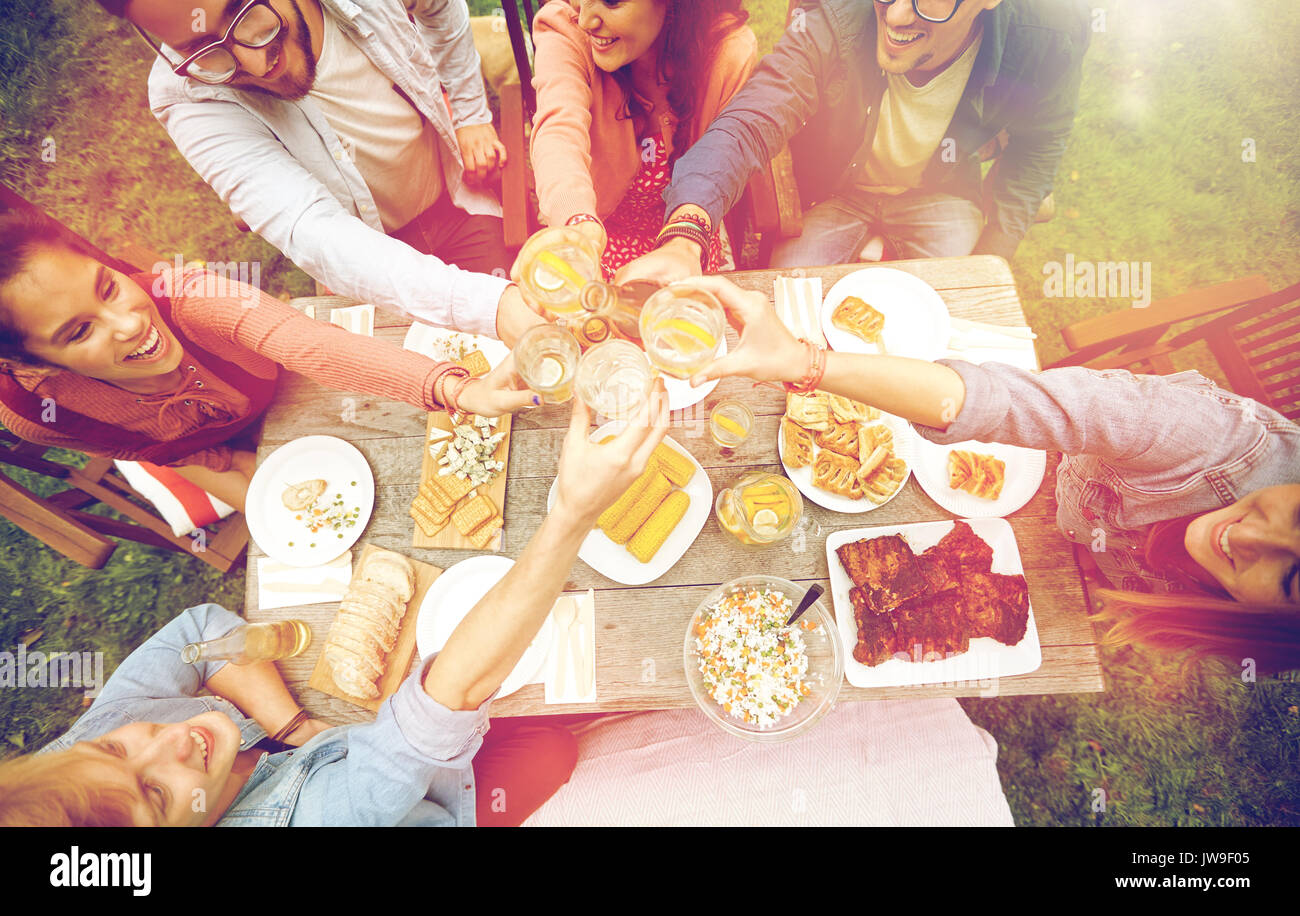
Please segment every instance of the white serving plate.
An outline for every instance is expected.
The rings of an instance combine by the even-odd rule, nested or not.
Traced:
[[[794,469],[787,466],[782,456],[784,452],[784,433],[783,424],[778,429],[778,456],[787,477],[794,483],[804,497],[821,506],[842,513],[865,513],[884,505],[896,497],[906,485],[906,475],[895,491],[883,502],[878,504],[865,497],[855,500],[814,487],[812,466]],[[895,455],[904,460],[910,473],[914,464],[914,441],[917,437],[909,424],[901,418],[882,412],[880,419],[866,424],[883,423],[894,433]],[[820,446],[814,446],[814,459],[820,450]]]
[[[887,354],[933,361],[947,354],[951,332],[949,311],[941,296],[924,281],[909,273],[887,267],[872,267],[850,273],[842,278],[830,289],[822,306],[821,319],[823,332],[831,349],[842,352],[861,353],[879,353],[878,347],[834,326],[831,319],[834,309],[851,295],[861,298],[885,316],[882,338]]]
[[[514,560],[498,556],[480,555],[462,561],[448,568],[430,586],[418,610],[416,637],[418,655],[422,659],[443,648],[451,634],[473,607],[501,580],[514,564]],[[551,644],[553,628],[549,621],[544,621],[530,645],[496,693],[497,699],[507,696],[534,679],[544,663]]]
[[[577,555],[593,569],[610,579],[623,584],[640,585],[654,581],[663,575],[677,563],[694,541],[713,511],[713,492],[711,483],[703,468],[687,450],[670,437],[664,437],[663,442],[689,458],[697,471],[684,489],[691,501],[686,513],[648,564],[640,563],[623,545],[615,544],[597,527],[588,534]],[[612,421],[598,428],[590,437],[594,441],[623,429],[622,421]],[[555,486],[554,482],[548,494],[547,507],[548,513],[555,501]]]
[[[917,435],[914,450],[915,460],[912,470],[920,486],[939,506],[955,515],[966,518],[995,518],[1009,515],[1024,506],[1039,489],[1046,471],[1046,452],[998,443],[986,443],[973,440],[949,445],[939,445]],[[950,487],[947,465],[948,455],[952,450],[967,450],[996,457],[1006,463],[1003,491],[997,500],[984,499]]]
[[[857,629],[849,593],[853,585],[834,551],[844,543],[896,534],[903,536],[917,554],[939,542],[954,526],[954,522],[944,521],[850,529],[832,532],[827,538],[826,545],[833,606],[844,649],[846,679],[854,686],[872,688],[930,684],[965,685],[996,692],[996,678],[1025,674],[1037,670],[1043,660],[1031,600],[1025,637],[1015,646],[1007,646],[989,637],[972,638],[967,652],[947,659],[923,662],[892,659],[873,667],[858,662],[852,654],[857,642]],[[965,519],[974,532],[993,548],[991,572],[1007,575],[1023,574],[1023,566],[1012,528],[1008,522],[999,518]]]
[[[373,472],[361,452],[348,442],[332,436],[316,435],[294,440],[278,448],[260,464],[249,484],[245,513],[251,538],[266,555],[287,565],[298,567],[318,566],[334,560],[352,547],[367,525],[374,508],[375,486]],[[331,505],[336,494],[341,494],[346,505],[360,510],[354,525],[337,532],[328,528],[314,534],[296,517],[299,513],[284,506],[281,495],[287,487],[313,479],[325,479],[329,486],[316,503],[322,507]]]

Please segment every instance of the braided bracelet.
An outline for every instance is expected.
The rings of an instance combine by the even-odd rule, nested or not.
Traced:
[[[815,345],[806,339],[800,337],[799,341],[808,349],[810,358],[808,371],[796,382],[784,382],[783,386],[787,391],[797,393],[806,393],[814,390],[821,384],[826,368],[826,349]]]
[[[451,412],[458,414],[462,412],[459,399],[465,387],[474,380],[467,371],[463,370],[454,376],[456,380],[451,387],[445,390],[445,403]]]

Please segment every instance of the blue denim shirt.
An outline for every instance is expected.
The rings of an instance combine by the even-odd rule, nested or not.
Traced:
[[[294,101],[179,77],[160,59],[155,61],[149,80],[150,107],[183,156],[235,214],[311,276],[339,294],[395,309],[432,324],[495,337],[496,308],[508,280],[461,270],[386,235],[371,193],[332,127],[310,96]],[[433,126],[450,201],[469,214],[501,215],[500,204],[491,192],[465,184],[463,161],[454,128],[491,122],[465,0],[320,0],[322,8]],[[451,112],[441,93],[446,85]]]
[[[451,711],[428,696],[421,684],[433,656],[425,660],[382,707],[373,723],[338,727],[322,732],[298,749],[263,756],[217,826],[474,826],[475,792],[471,762],[488,728],[487,701],[476,710]],[[91,707],[67,733],[43,749],[41,753],[62,750],[133,722],[175,723],[215,709],[227,714],[241,731],[241,750],[247,750],[267,735],[263,728],[223,698],[197,695],[203,684],[226,663],[208,660],[191,666],[180,661],[180,649],[187,643],[221,637],[245,621],[218,605],[204,604],[183,612],[122,661]]]
[[[668,212],[688,202],[706,209],[715,225],[739,198],[754,170],[767,163],[789,140],[800,197],[805,208],[828,197],[850,180],[861,159],[852,161],[874,135],[887,80],[877,64],[875,5],[869,0],[802,0],[782,38],[699,141],[677,161],[665,201]],[[978,151],[1005,128],[1011,138],[999,161],[991,199],[984,206],[989,222],[974,251],[1010,258],[1051,187],[1073,125],[1085,52],[1090,40],[1089,13],[1081,0],[1007,0],[981,14],[982,40],[971,75],[945,135],[946,142],[935,154],[922,177],[923,188],[982,201]]]
[[[1094,553],[1097,564],[1115,586],[1137,590],[1168,591],[1173,583],[1139,561],[1149,528],[1155,522],[1208,512],[1230,504],[1263,487],[1300,482],[1300,427],[1265,405],[1222,389],[1195,371],[1166,376],[1138,375],[1122,370],[1099,371],[1075,367],[1033,373],[1003,364],[940,360],[958,372],[967,387],[962,410],[946,431],[918,425],[918,433],[941,445],[973,439],[1065,453],[1056,473],[1057,525],[1070,540],[1090,545],[1102,535],[1106,549]]]

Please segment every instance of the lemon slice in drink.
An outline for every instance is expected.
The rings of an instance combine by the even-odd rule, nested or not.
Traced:
[[[716,414],[713,419],[722,429],[738,437],[744,438],[747,434],[743,426],[724,414]]]
[[[705,348],[711,349],[717,346],[717,340],[714,336],[694,322],[680,318],[671,318],[660,322],[655,327],[656,331],[671,329],[682,333],[696,340]]]
[[[548,292],[555,292],[567,284],[580,288],[585,285],[586,280],[561,258],[548,251],[540,251],[536,257],[539,266],[534,269],[533,280],[537,286]]]
[[[549,356],[543,358],[536,369],[537,385],[543,388],[549,388],[559,384],[564,374],[564,367],[559,360]]]
[[[768,537],[775,535],[778,531],[780,519],[776,512],[771,509],[762,509],[754,514],[751,524],[755,532],[761,536]]]

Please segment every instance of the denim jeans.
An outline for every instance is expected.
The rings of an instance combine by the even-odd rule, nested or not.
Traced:
[[[777,268],[821,266],[856,262],[866,241],[876,234],[884,237],[895,255],[901,258],[964,256],[971,253],[982,231],[984,219],[981,209],[970,199],[942,193],[906,192],[900,195],[873,194],[855,189],[829,198],[804,213],[802,235],[779,244],[774,250],[771,267]]]

